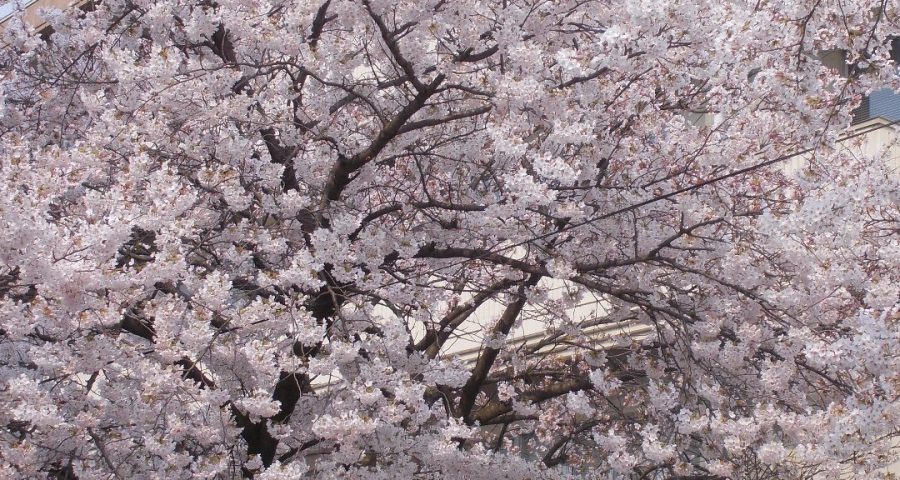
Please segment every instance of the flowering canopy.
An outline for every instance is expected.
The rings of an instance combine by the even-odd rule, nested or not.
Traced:
[[[488,0],[206,0],[101,0],[81,9],[43,13],[49,26],[38,36],[14,19],[4,34],[0,136],[0,477],[111,478],[568,478],[829,478],[873,472],[898,458],[892,448],[900,431],[900,330],[898,317],[900,188],[884,156],[838,146],[862,93],[900,84],[890,56],[891,37],[900,33],[900,4],[893,0]],[[848,76],[818,61],[826,51],[846,53]],[[524,323],[543,332],[528,343],[508,343]],[[466,360],[452,354],[455,341],[479,346]],[[641,335],[616,335],[604,325],[641,326]]]

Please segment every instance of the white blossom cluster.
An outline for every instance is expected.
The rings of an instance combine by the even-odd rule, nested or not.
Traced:
[[[39,34],[14,15],[0,37],[0,478],[126,479],[461,478],[805,479],[878,478],[898,457],[900,425],[900,182],[891,144],[879,150],[864,146],[867,136],[847,134],[853,109],[870,91],[900,87],[890,48],[900,33],[900,3],[894,0],[418,0],[105,0],[41,15],[48,22]],[[843,52],[848,68],[844,75],[818,61],[825,52]],[[865,126],[875,136],[890,128]]]

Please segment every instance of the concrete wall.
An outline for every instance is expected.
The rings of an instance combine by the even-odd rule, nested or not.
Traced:
[[[893,168],[896,174],[900,168],[900,124],[878,117],[852,126],[844,135],[848,138],[840,143],[840,148],[845,152],[857,157],[874,157],[879,158]],[[800,155],[788,162],[785,167],[787,171],[795,171],[803,168],[815,153]]]
[[[64,9],[85,4],[87,0],[14,0],[2,2],[0,6],[0,26],[8,20],[17,16],[21,16],[26,23],[36,30],[39,30],[46,22],[39,16],[38,11],[43,8],[51,8]]]

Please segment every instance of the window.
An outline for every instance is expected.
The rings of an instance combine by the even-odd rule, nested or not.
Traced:
[[[879,118],[892,122],[896,121],[900,121],[900,93],[887,89],[873,92],[863,100],[859,107],[853,112],[853,124],[860,123],[874,119]],[[891,41],[890,52],[890,56],[895,65],[900,65],[900,38],[895,38]]]
[[[38,0],[13,0],[11,1],[0,2],[0,23],[4,22],[21,9],[25,9]]]

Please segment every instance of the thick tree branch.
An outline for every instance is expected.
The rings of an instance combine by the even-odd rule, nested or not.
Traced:
[[[478,394],[500,350],[486,345],[481,352],[472,371],[470,378],[462,388],[456,414],[468,422]],[[526,289],[537,284],[542,276],[533,274],[519,287],[516,298],[507,306],[491,332],[492,337],[505,339],[513,326],[526,303]]]

